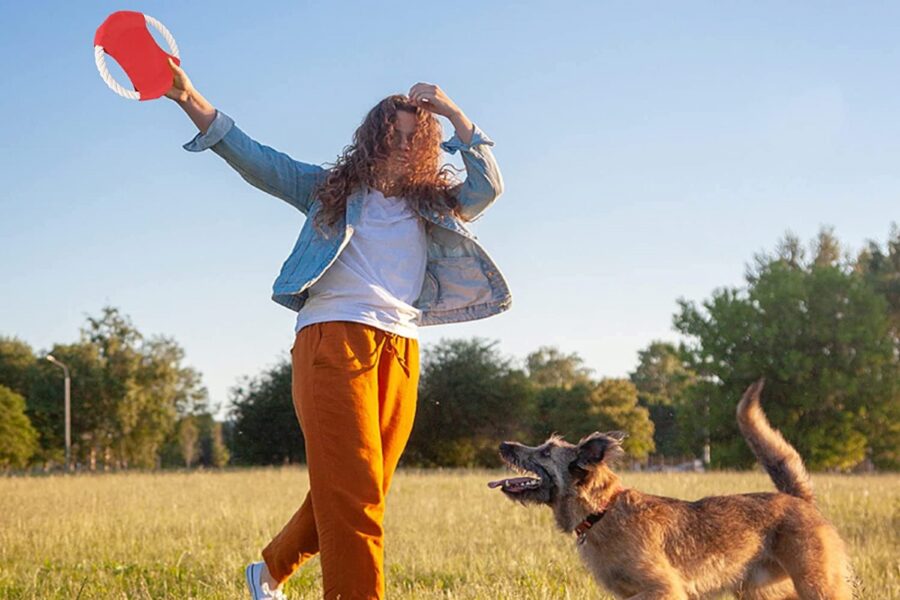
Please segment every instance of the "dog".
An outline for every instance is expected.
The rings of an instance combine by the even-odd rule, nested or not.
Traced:
[[[693,502],[652,495],[624,487],[610,466],[622,453],[623,432],[593,433],[573,446],[555,435],[537,448],[510,441],[500,444],[500,456],[508,466],[527,476],[490,482],[489,487],[502,489],[505,495],[524,504],[545,504],[552,508],[557,525],[563,532],[576,534],[579,553],[595,580],[618,598],[640,599],[695,600],[716,598],[729,592],[743,600],[849,600],[852,596],[850,567],[841,537],[816,507],[809,476],[797,451],[770,425],[759,403],[764,381],[759,380],[747,389],[737,408],[737,420],[743,436],[779,491],[775,493],[754,493],[707,497]]]

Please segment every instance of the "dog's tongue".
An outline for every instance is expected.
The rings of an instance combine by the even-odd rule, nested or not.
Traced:
[[[511,478],[493,481],[488,483],[489,488],[495,488],[504,486],[508,486],[507,487],[519,484],[523,484],[532,480],[534,478],[524,477],[517,477],[515,478]]]

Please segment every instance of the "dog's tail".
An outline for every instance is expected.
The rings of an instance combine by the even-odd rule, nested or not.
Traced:
[[[760,394],[765,380],[760,379],[747,388],[737,408],[737,421],[740,429],[749,446],[779,491],[802,499],[809,502],[813,502],[812,484],[799,454],[768,421],[760,405]]]

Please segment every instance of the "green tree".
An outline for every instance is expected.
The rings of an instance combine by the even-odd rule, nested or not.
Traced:
[[[584,366],[583,360],[577,353],[565,354],[555,347],[544,346],[528,355],[526,359],[526,366],[529,379],[538,387],[558,387],[567,389],[579,384],[584,384],[591,381],[592,370]]]
[[[507,439],[521,439],[527,436],[533,416],[533,387],[523,371],[513,368],[510,360],[500,355],[495,342],[475,338],[470,340],[445,340],[424,350],[416,421],[406,456],[407,462],[428,466],[494,466],[498,465],[497,450],[500,441]]]
[[[89,317],[87,326],[82,330],[82,342],[97,350],[99,385],[92,400],[100,410],[91,432],[91,440],[107,454],[111,451],[114,461],[121,466],[155,467],[157,463],[160,449],[166,437],[176,424],[178,416],[205,406],[206,391],[200,384],[200,377],[194,370],[183,365],[184,352],[173,339],[161,336],[145,339],[128,318],[112,307],[105,307],[98,318]]]
[[[25,402],[23,397],[8,387],[0,385],[0,470],[7,470],[11,468],[24,468],[38,448],[37,439],[38,435],[25,413]]]
[[[270,464],[297,463],[305,460],[304,439],[297,420],[292,400],[291,379],[291,363],[283,359],[255,378],[243,378],[239,384],[230,391],[231,403],[230,424],[232,431],[230,438],[230,450],[233,461],[242,464]]]
[[[140,347],[141,362],[134,375],[133,393],[128,395],[119,414],[122,420],[126,456],[141,466],[153,466],[167,434],[179,421],[179,415],[190,422],[193,414],[205,410],[207,402],[207,392],[200,382],[200,375],[191,368],[183,365],[184,351],[172,338],[157,336],[143,342]],[[183,457],[187,458],[186,449],[182,446]]]
[[[229,463],[230,457],[230,453],[225,443],[223,423],[214,420],[211,415],[205,414],[199,419],[200,423],[201,436],[200,440],[201,444],[201,453],[200,460],[203,465],[218,468],[224,467]]]
[[[98,455],[96,449],[104,447],[112,438],[112,432],[101,401],[102,371],[97,348],[84,343],[54,345],[50,353],[69,367],[71,378],[71,416],[73,460],[78,463],[94,465]],[[64,458],[64,379],[62,370],[45,360],[38,360],[33,368],[26,401],[28,415],[40,435],[41,448],[37,458],[46,465],[61,464]]]
[[[118,309],[105,306],[98,317],[89,317],[77,344],[56,344],[50,352],[69,367],[72,384],[72,427],[73,455],[76,461],[94,468],[100,461],[106,466],[126,466],[155,467],[158,463],[162,444],[174,427],[179,416],[206,408],[206,393],[195,370],[183,365],[184,352],[173,339],[159,336],[146,339]],[[41,459],[47,462],[58,462],[62,456],[64,419],[63,412],[63,372],[42,359],[31,367],[26,400],[28,414],[41,436]]]
[[[657,341],[651,343],[647,348],[639,352],[639,364],[630,377],[638,391],[639,404],[647,408],[654,426],[654,439],[655,453],[665,456],[677,456],[689,453],[693,454],[693,445],[686,445],[680,434],[679,413],[683,411],[687,390],[696,383],[696,374],[686,367],[678,349],[671,343]]]
[[[60,370],[46,361],[38,360],[30,345],[16,338],[0,337],[0,385],[5,385],[25,399],[26,416],[38,435],[39,445],[32,457],[32,462],[61,463],[64,457],[63,442],[63,379]]]
[[[839,240],[834,236],[834,229],[830,227],[821,229],[816,239],[812,244],[813,254],[813,258],[811,262],[811,266],[818,267],[840,267],[842,259],[842,252]]]
[[[228,464],[230,455],[224,441],[223,424],[216,421],[208,411],[180,416],[178,423],[165,440],[161,452],[161,466],[166,467],[202,466],[220,468]]]
[[[888,241],[884,250],[876,241],[870,241],[865,249],[859,253],[854,268],[856,272],[861,274],[874,289],[885,298],[887,302],[894,343],[900,348],[900,227],[893,223]]]
[[[622,445],[630,457],[643,460],[654,449],[653,434],[654,428],[647,409],[638,405],[638,391],[632,382],[624,379],[605,378],[599,382],[579,383],[569,388],[559,387],[549,387],[539,390],[537,398],[537,424],[539,437],[545,437],[555,432],[573,442],[595,431],[619,430],[629,434]]]
[[[854,268],[869,284],[873,289],[884,297],[887,303],[892,342],[897,353],[900,353],[900,228],[894,223],[884,249],[876,242],[870,241],[867,247],[859,254]],[[900,469],[900,409],[900,392],[895,392],[894,400],[881,407],[881,416],[870,420],[869,442],[873,461],[875,465],[883,468]]]
[[[840,249],[827,229],[814,245],[815,256],[808,262],[796,238],[788,236],[779,244],[775,255],[759,255],[747,275],[747,288],[718,290],[700,306],[681,300],[674,326],[690,340],[686,347],[689,365],[704,382],[692,391],[693,420],[697,424],[700,406],[708,406],[713,463],[720,466],[748,466],[753,460],[736,428],[733,408],[747,384],[763,375],[768,382],[764,395],[765,409],[774,425],[780,428],[813,468],[850,468],[874,452],[873,430],[897,418],[898,382],[898,350],[891,336],[886,299],[849,265],[839,262]],[[896,447],[899,439],[882,441]]]
[[[36,358],[31,347],[25,342],[14,337],[6,337],[0,336],[0,384],[23,396],[27,396],[33,368],[36,362]]]

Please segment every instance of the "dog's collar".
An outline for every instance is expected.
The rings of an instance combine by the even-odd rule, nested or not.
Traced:
[[[606,514],[606,510],[590,514],[581,522],[576,526],[574,531],[577,535],[577,544],[584,544],[588,530],[595,524],[602,519],[602,517]]]
[[[598,522],[600,521],[607,512],[621,491],[622,490],[617,490],[610,498],[602,510],[590,514],[575,527],[574,531],[577,536],[577,544],[581,545],[585,542],[588,531]]]

